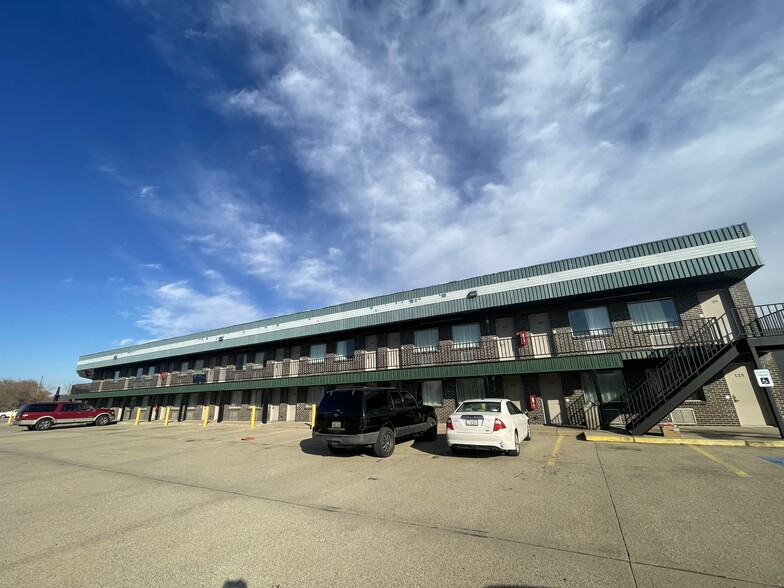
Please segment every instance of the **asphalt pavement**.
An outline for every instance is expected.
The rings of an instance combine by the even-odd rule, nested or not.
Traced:
[[[0,586],[70,587],[119,586],[250,588],[314,586],[728,586],[783,586],[784,509],[780,496],[784,474],[784,448],[593,443],[579,439],[577,433],[535,434],[516,458],[483,453],[450,454],[442,431],[436,442],[400,442],[391,458],[377,459],[369,450],[336,457],[311,439],[307,424],[277,423],[250,429],[243,425],[143,424],[122,423],[105,427],[77,427],[38,432],[16,427],[0,426],[0,481],[5,529],[0,535]]]

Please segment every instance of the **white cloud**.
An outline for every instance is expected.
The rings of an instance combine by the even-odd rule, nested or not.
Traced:
[[[203,31],[191,29],[187,29],[183,32],[183,36],[188,39],[207,40],[213,40],[217,38],[217,35],[208,31]]]
[[[157,187],[155,186],[143,186],[138,193],[138,198],[151,198],[156,195]]]
[[[178,209],[190,228],[186,242],[208,257],[257,278],[286,295],[327,303],[471,276],[749,220],[773,267],[751,281],[762,300],[776,298],[784,285],[784,268],[772,257],[784,244],[777,222],[782,210],[784,79],[784,39],[775,32],[784,22],[784,9],[762,2],[749,12],[728,5],[724,12],[685,2],[658,13],[643,2],[451,3],[434,3],[431,9],[404,0],[363,9],[352,3],[305,4],[227,0],[215,6],[207,29],[222,39],[247,39],[247,54],[237,57],[247,83],[217,87],[208,94],[223,115],[257,122],[262,146],[267,144],[269,127],[280,133],[311,190],[309,200],[291,204],[286,195],[258,188],[241,176],[196,164]]]
[[[163,264],[159,263],[150,263],[148,264],[143,264],[139,267],[141,267],[145,269],[150,269],[154,270],[159,271],[163,269]]]
[[[210,272],[207,277],[211,280],[198,289],[186,280],[151,286],[147,294],[153,300],[153,305],[142,311],[141,316],[136,322],[137,326],[147,331],[157,338],[166,338],[227,325],[248,322],[261,318],[260,313],[241,291],[224,283],[217,272]]]

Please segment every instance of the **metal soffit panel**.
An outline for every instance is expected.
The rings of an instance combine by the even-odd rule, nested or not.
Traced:
[[[746,234],[745,224],[735,227],[669,240],[674,242],[665,247],[665,242],[659,242],[481,277],[302,313],[144,344],[132,347],[82,356],[76,369],[95,368],[198,352],[228,350],[243,346],[375,326],[390,323],[544,300],[716,274],[744,277],[762,265],[753,237],[738,238],[737,234]],[[696,246],[715,253],[695,258],[677,259],[671,257],[693,253],[682,249]],[[469,300],[457,286],[464,288],[481,288],[481,294]],[[636,261],[644,266],[624,269],[635,256],[653,255],[657,257]],[[613,265],[599,268],[577,263],[588,259],[600,263]],[[525,278],[526,271],[544,267],[554,270],[556,275],[533,271]],[[607,273],[593,273],[600,269],[615,270]],[[123,355],[123,362],[116,361],[113,355]],[[735,230],[736,236],[728,238]]]

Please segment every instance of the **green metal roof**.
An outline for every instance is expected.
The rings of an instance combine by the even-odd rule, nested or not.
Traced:
[[[77,368],[81,370],[123,365],[191,354],[223,351],[273,342],[307,338],[325,334],[460,313],[550,300],[681,280],[722,277],[742,280],[763,265],[746,223],[724,228],[627,247],[599,253],[351,302],[194,334],[81,356]],[[469,299],[462,293],[471,289],[483,290],[480,295]],[[648,265],[636,267],[634,261],[644,259]],[[689,257],[703,251],[711,254]]]

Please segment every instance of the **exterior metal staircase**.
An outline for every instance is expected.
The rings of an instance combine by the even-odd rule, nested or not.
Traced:
[[[733,309],[719,318],[711,319],[680,346],[674,348],[642,383],[627,392],[622,398],[625,427],[632,435],[643,435],[741,355],[747,342],[752,338],[779,337],[784,333],[784,305],[778,304]]]

